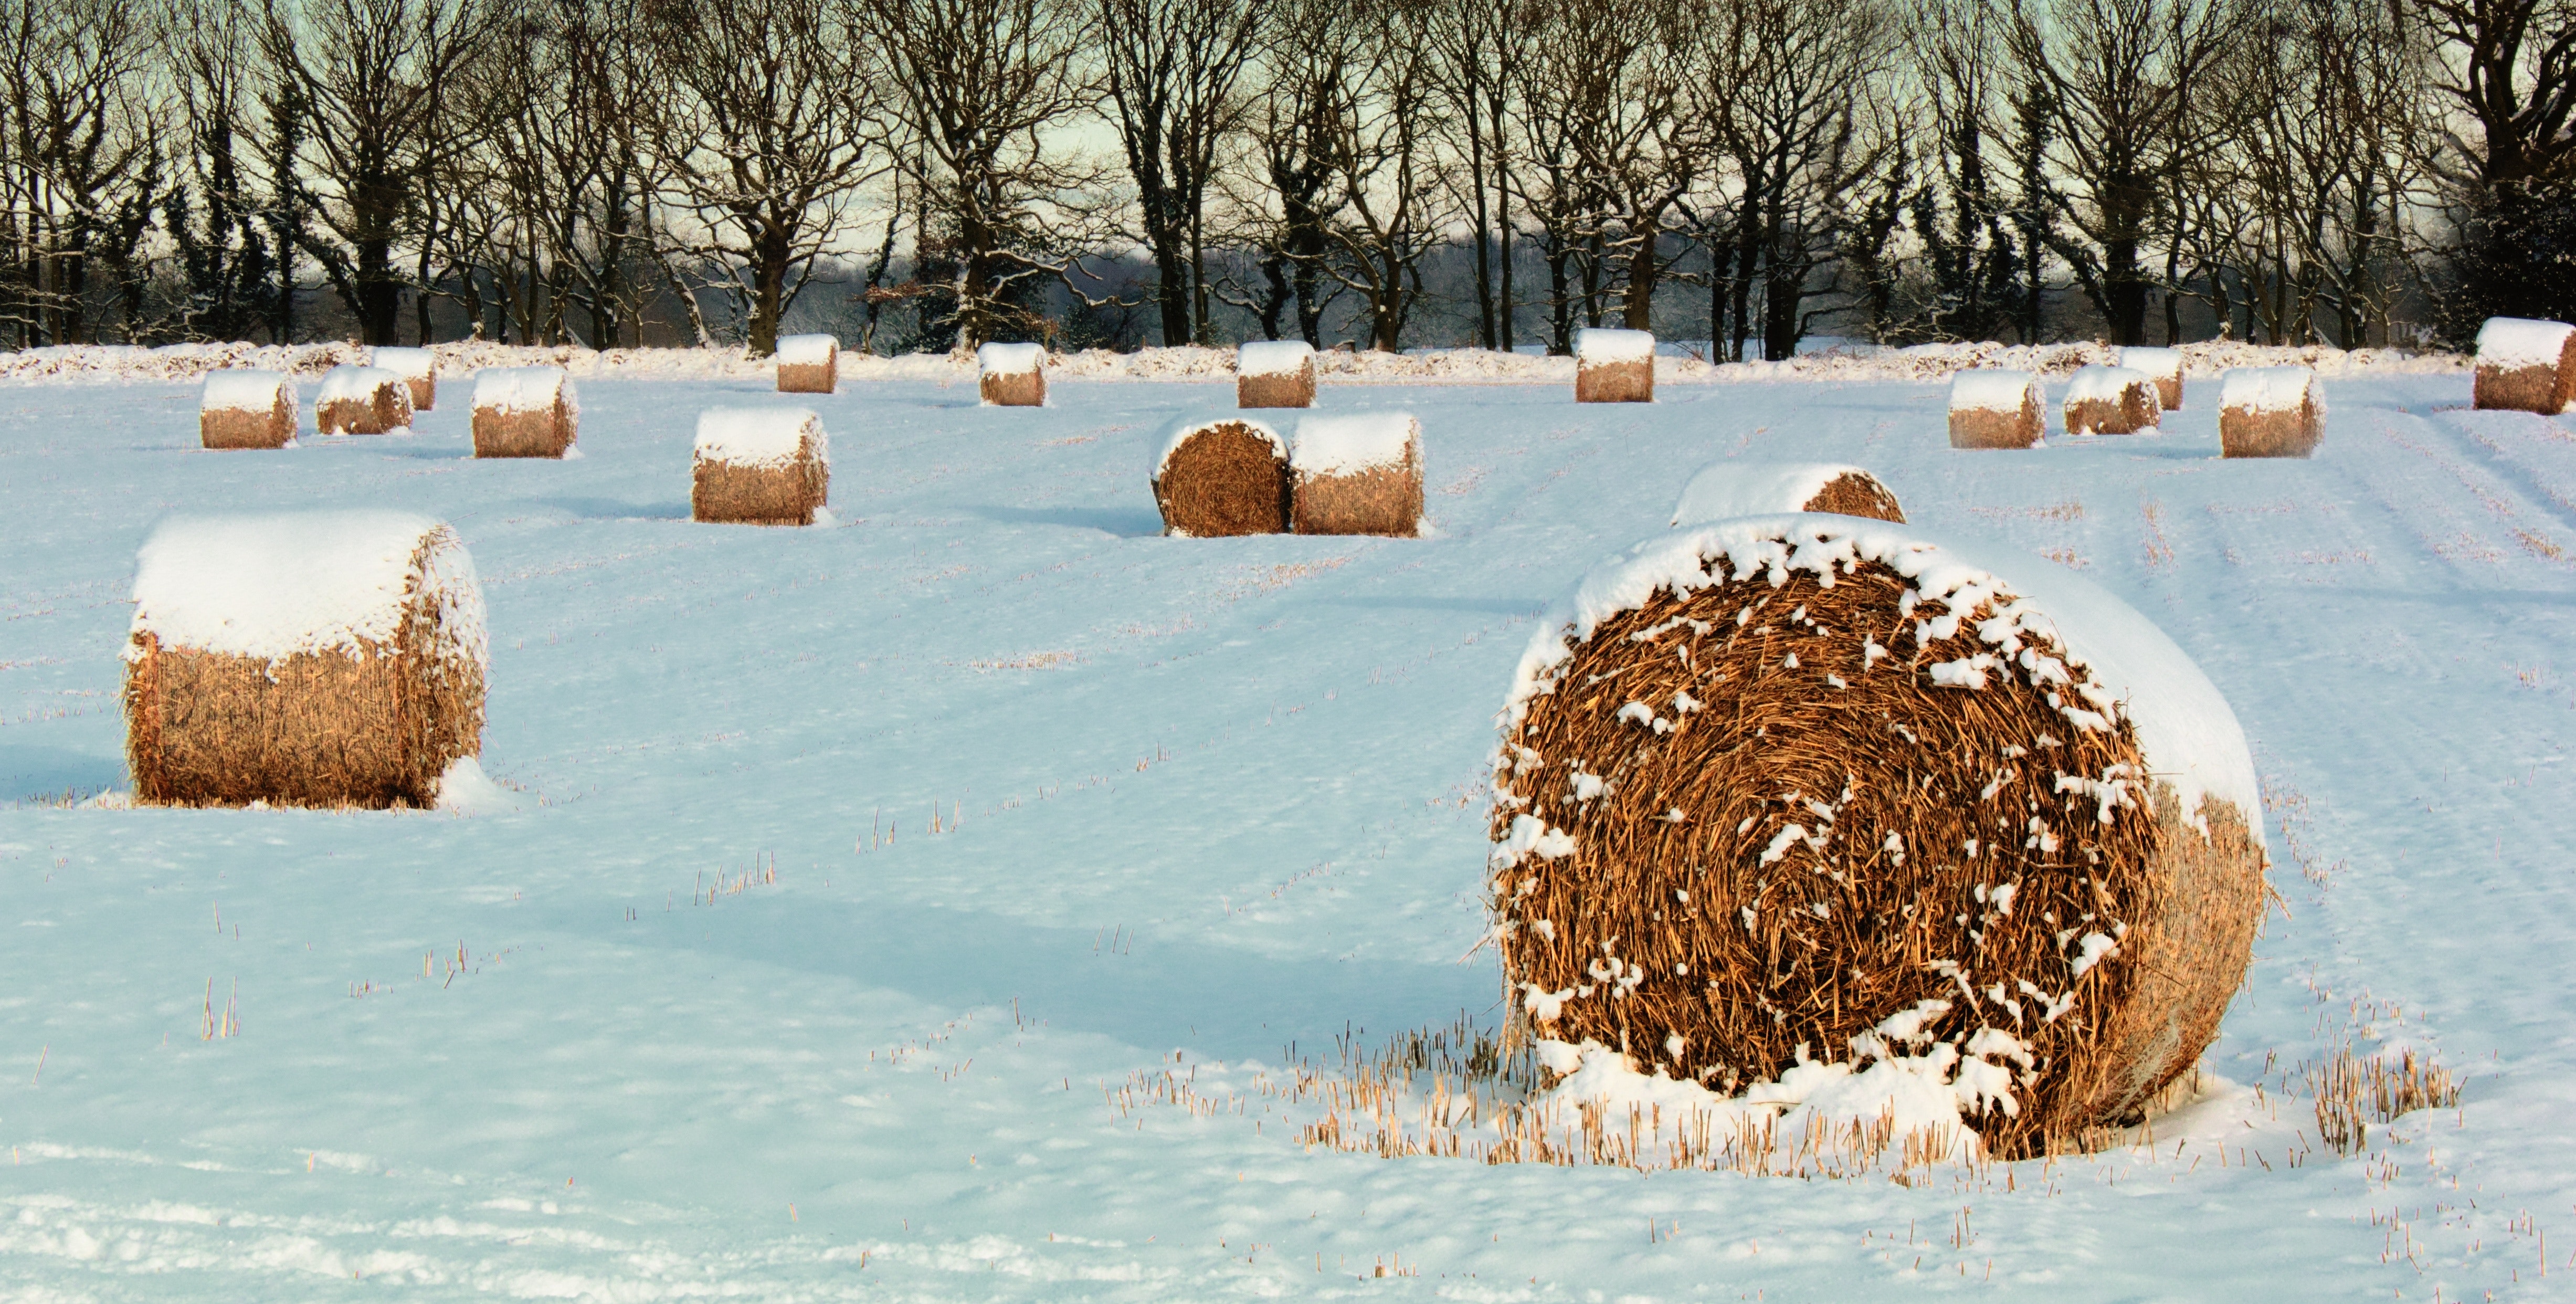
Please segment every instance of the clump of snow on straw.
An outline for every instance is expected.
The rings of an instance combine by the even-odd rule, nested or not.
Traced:
[[[428,348],[377,347],[371,351],[371,365],[391,371],[406,380],[427,379],[434,375],[436,368],[436,357]]]
[[[820,333],[785,336],[777,341],[775,360],[782,365],[819,366],[833,363],[838,346],[836,336]]]
[[[1290,376],[1301,374],[1314,358],[1314,349],[1304,341],[1253,341],[1239,346],[1236,367],[1238,374],[1248,376]]]
[[[2321,413],[2323,404],[2312,370],[2302,367],[2247,367],[2227,370],[2222,381],[2221,408],[2259,412],[2296,411],[2312,403]]]
[[[2153,393],[2153,378],[2146,373],[2126,366],[2091,365],[2078,369],[2069,381],[2066,398],[2069,403],[2092,401],[2119,402],[2130,385],[2145,385]]]
[[[1585,328],[1576,333],[1575,352],[1578,364],[1625,362],[1651,360],[1655,350],[1655,336],[1649,331],[1606,328]]]
[[[291,378],[279,372],[260,370],[230,370],[208,373],[201,399],[201,411],[237,411],[267,413],[273,411],[282,391],[290,408],[299,401]]]
[[[1949,394],[1949,410],[2012,413],[2021,412],[2039,378],[2027,371],[1995,369],[1977,369],[1958,372],[1953,378]]]
[[[412,585],[455,593],[440,631],[484,663],[482,604],[470,557],[433,518],[391,509],[170,518],[153,532],[138,554],[132,633],[155,635],[164,645],[274,661],[300,653],[388,645],[396,635]],[[418,556],[433,534],[448,542]]]
[[[1026,375],[1042,371],[1046,351],[1042,345],[1031,343],[988,343],[980,347],[976,354],[979,372],[990,375]]]
[[[1734,461],[1716,463],[1701,470],[1688,482],[1674,510],[1670,525],[1675,528],[1738,517],[1799,512],[1834,481],[1846,475],[1871,478],[1864,469],[1846,464]]]
[[[2558,366],[2569,334],[2576,331],[2576,326],[2556,321],[2497,317],[2488,319],[2481,328],[2476,343],[2476,358],[2479,365],[2509,369],[2539,366],[2553,369]]]
[[[486,368],[476,373],[473,406],[478,409],[504,412],[549,411],[560,397],[568,412],[578,413],[577,393],[563,368],[548,366],[510,368]]]
[[[809,441],[814,459],[828,463],[828,440],[818,413],[810,409],[782,407],[710,409],[700,415],[694,449],[696,459],[742,467],[774,468],[796,464]]]
[[[1165,441],[1156,465],[1155,477],[1161,478],[1173,457],[1191,437],[1217,427],[1238,426],[1267,441],[1281,459],[1289,457],[1289,443],[1274,429],[1264,422],[1247,417],[1229,414],[1217,417],[1183,417],[1175,420],[1165,427]]]
[[[1403,464],[1419,432],[1417,420],[1408,412],[1378,411],[1305,417],[1297,423],[1290,441],[1290,459],[1297,472],[1307,475],[1342,475],[1382,466]]]

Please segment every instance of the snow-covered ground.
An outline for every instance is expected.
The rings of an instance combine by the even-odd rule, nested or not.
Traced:
[[[130,380],[0,388],[0,801],[0,1146],[0,1297],[35,1300],[438,1298],[1147,1300],[1293,1297],[1850,1300],[1942,1291],[2037,1299],[2554,1298],[2576,1279],[2576,923],[2565,752],[2576,697],[2576,419],[2472,412],[2454,359],[2425,375],[2343,374],[2315,461],[2219,462],[2208,374],[2162,433],[1975,454],[1948,450],[1940,378],[1672,385],[1654,406],[1575,408],[1564,385],[1325,385],[1324,409],[1409,408],[1422,420],[1432,538],[1161,539],[1146,480],[1169,419],[1231,406],[1229,384],[1058,381],[1046,410],[977,408],[970,370],[781,398],[756,373],[653,380],[582,370],[581,461],[472,461],[463,402],[420,415],[414,436],[317,440],[274,453],[198,451],[194,383]],[[1316,1110],[1276,1095],[1285,1059],[1494,1013],[1497,979],[1479,899],[1492,726],[1538,611],[1604,557],[1661,529],[1691,471],[1726,457],[1852,462],[1872,469],[1924,527],[2048,554],[2128,598],[2201,661],[2255,742],[2282,902],[2208,1066],[2219,1085],[2140,1144],[2085,1158],[1809,1179],[1348,1154],[1296,1139]],[[453,522],[482,574],[494,642],[484,769],[509,787],[473,814],[140,810],[67,802],[125,787],[116,692],[136,547],[168,513],[393,506]],[[819,410],[833,448],[832,529],[698,526],[685,519],[697,412],[773,401]],[[2354,1048],[2416,1049],[2468,1079],[2463,1105],[2377,1128],[2357,1156],[2320,1148],[2298,1068]]]

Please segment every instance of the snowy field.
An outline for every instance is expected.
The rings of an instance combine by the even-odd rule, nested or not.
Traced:
[[[759,378],[584,379],[579,461],[474,462],[461,376],[409,437],[316,440],[277,453],[199,451],[194,383],[14,384],[0,398],[0,883],[0,1297],[29,1301],[421,1298],[1823,1300],[1950,1294],[2039,1299],[2546,1299],[2576,1295],[2576,920],[2565,749],[2576,714],[2576,418],[2469,412],[2463,373],[2331,378],[2327,441],[2313,462],[2219,462],[2212,375],[2161,433],[1973,455],[1946,448],[1940,380],[1676,385],[1654,407],[1574,407],[1565,385],[1326,386],[1324,408],[1409,407],[1423,421],[1432,538],[1162,539],[1146,481],[1168,418],[1231,407],[1226,384],[1059,381],[1048,410],[978,409],[970,380],[868,380],[818,400],[834,449],[831,529],[718,528],[687,520],[692,423],[702,407],[786,400]],[[1601,559],[1661,529],[1690,471],[1738,456],[1856,461],[1880,475],[1919,525],[2041,552],[2126,596],[2200,660],[2254,740],[2281,900],[2207,1067],[2218,1084],[2144,1143],[2087,1158],[1814,1180],[1359,1155],[1300,1145],[1282,1058],[1499,1013],[1480,893],[1492,724],[1538,611]],[[483,575],[494,641],[484,765],[522,807],[474,814],[129,810],[80,800],[126,788],[117,684],[136,546],[167,512],[399,505],[453,522]],[[2350,1157],[2320,1147],[2300,1071],[2349,1045],[2360,1055],[2415,1049],[2467,1079],[2459,1109],[2412,1113]]]

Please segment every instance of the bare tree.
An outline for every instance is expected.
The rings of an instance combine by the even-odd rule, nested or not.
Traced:
[[[1226,301],[1254,313],[1266,338],[1283,339],[1293,312],[1295,334],[1321,349],[1324,311],[1344,288],[1323,270],[1334,246],[1327,232],[1346,201],[1338,166],[1339,114],[1355,59],[1357,12],[1332,0],[1264,0],[1273,7],[1244,129],[1251,138],[1237,185],[1229,188],[1239,237],[1253,249],[1262,284],[1251,292],[1222,294]]]
[[[1097,0],[1105,58],[1107,91],[1138,197],[1145,238],[1156,265],[1163,342],[1213,342],[1206,258],[1206,208],[1220,144],[1240,121],[1244,105],[1237,88],[1256,50],[1263,9],[1258,0]]]
[[[2451,315],[2451,334],[2463,340],[2484,315],[2566,316],[2576,304],[2576,271],[2568,252],[2576,247],[2576,121],[2576,0],[2404,0],[2425,26],[2438,54],[2430,85],[2455,110],[2467,133],[2449,136],[2432,157],[2449,189],[2459,233],[2454,256],[2463,294]]]
[[[1421,291],[1420,262],[1439,246],[1441,228],[1448,220],[1438,85],[1425,31],[1430,13],[1429,0],[1355,0],[1352,57],[1323,125],[1321,153],[1334,169],[1342,216],[1325,228],[1337,251],[1326,263],[1330,273],[1364,300],[1370,346],[1385,351],[1399,350],[1405,325]]]
[[[1440,0],[1432,12],[1429,30],[1438,60],[1438,86],[1447,98],[1463,167],[1458,175],[1470,217],[1480,345],[1509,351],[1515,338],[1511,198],[1511,168],[1514,146],[1509,130],[1513,96],[1521,70],[1531,55],[1540,8],[1523,0]]]
[[[141,234],[135,215],[157,203],[160,144],[156,104],[148,84],[163,29],[155,6],[108,0],[12,0],[0,5],[0,221],[6,221],[6,299],[0,303],[25,344],[85,342],[94,338],[91,296],[94,263],[127,263]]]

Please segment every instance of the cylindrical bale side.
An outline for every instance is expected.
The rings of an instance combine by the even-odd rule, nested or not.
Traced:
[[[2322,439],[2322,419],[2312,399],[2293,409],[2257,409],[2233,406],[2223,407],[2219,418],[2223,458],[2305,458],[2311,456]]]
[[[388,378],[377,383],[365,398],[333,398],[318,401],[316,407],[317,430],[324,435],[358,435],[381,434],[410,428],[413,412],[407,384],[398,378]]]
[[[1652,402],[1654,389],[1653,363],[1651,359],[1632,359],[1623,361],[1589,362],[1578,361],[1575,398],[1578,403]]]
[[[700,458],[693,462],[692,517],[699,522],[807,526],[828,500],[829,467],[807,444],[800,445],[800,455],[794,462],[782,465],[748,466]]]
[[[208,409],[201,411],[201,446],[208,449],[278,449],[292,441],[296,432],[297,410],[287,392],[281,387],[271,408],[265,411],[237,409]]]
[[[2122,386],[2117,397],[2070,399],[2065,406],[2066,427],[2070,435],[2129,434],[2159,426],[2160,409],[2152,380],[2138,380]]]
[[[1299,372],[1290,373],[1258,374],[1238,374],[1238,407],[1242,409],[1285,408],[1310,408],[1314,404],[1317,387],[1316,365],[1310,355]]]
[[[979,376],[980,401],[987,406],[1014,407],[1044,407],[1046,402],[1046,382],[1043,370],[1017,373],[984,373]]]
[[[476,459],[512,458],[562,458],[577,440],[577,415],[559,394],[550,407],[523,409],[477,405],[472,414],[472,441]]]
[[[2023,407],[2017,412],[1954,408],[1948,413],[1949,443],[1955,449],[2028,449],[2039,443],[2044,434],[2044,417],[2036,394],[2026,394]]]

